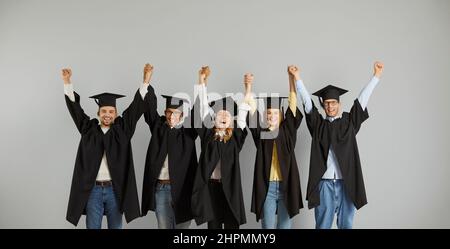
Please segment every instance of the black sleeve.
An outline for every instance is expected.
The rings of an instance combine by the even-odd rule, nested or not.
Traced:
[[[255,145],[258,143],[261,138],[260,136],[261,132],[260,115],[258,111],[256,110],[253,114],[252,116],[249,111],[249,115],[247,115],[247,120],[246,118],[247,123],[247,127],[248,127],[252,135]]]
[[[80,104],[80,96],[75,92],[74,91],[75,101],[75,102],[71,101],[69,97],[65,94],[65,99],[67,107],[72,118],[78,130],[81,134],[84,134],[90,127],[93,122],[90,122],[90,116],[86,115]]]
[[[324,119],[315,106],[314,102],[312,102],[312,109],[309,114],[305,112],[305,114],[308,130],[309,130],[311,135],[313,135],[316,128],[317,127],[319,127],[322,123]]]
[[[360,104],[358,99],[356,99],[350,111],[349,116],[355,130],[355,133],[358,133],[362,123],[369,118],[369,115],[367,109],[363,110],[361,105]]]
[[[297,135],[297,131],[300,126],[301,122],[302,122],[303,116],[299,110],[300,109],[296,108],[296,113],[294,117],[294,113],[293,115],[292,110],[288,107],[286,112],[285,119],[283,123],[290,135],[291,136],[293,137]]]
[[[148,91],[143,101],[143,99],[139,91],[139,89],[136,93],[132,102],[128,107],[122,114],[122,118],[123,120],[121,123],[122,128],[128,135],[130,137],[133,135],[138,121],[144,112],[147,111],[148,107],[145,100],[148,98]]]
[[[145,121],[149,126],[152,131],[157,122],[159,122],[161,118],[157,111],[157,98],[155,94],[154,89],[150,84],[147,89],[148,89],[147,95],[145,103],[149,106],[147,110],[144,114]]]
[[[233,136],[235,136],[236,141],[239,151],[241,150],[245,142],[246,137],[248,133],[247,129],[236,128],[234,129],[233,130]],[[234,126],[237,127],[237,126],[238,125]]]

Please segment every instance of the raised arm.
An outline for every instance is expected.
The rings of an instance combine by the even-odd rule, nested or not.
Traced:
[[[197,100],[197,97],[200,102],[198,107],[199,109],[200,115],[202,122],[207,117],[210,112],[210,108],[208,104],[207,95],[207,84],[208,78],[210,74],[210,70],[208,66],[205,66],[200,69],[198,74],[199,78],[198,79],[198,83],[194,88],[194,99]]]
[[[61,73],[64,84],[64,89],[66,104],[73,120],[77,128],[82,135],[87,128],[90,120],[90,116],[86,115],[80,104],[80,96],[74,92],[73,86],[71,82],[72,70],[69,68],[64,68]]]
[[[368,84],[363,88],[358,98],[358,100],[363,110],[366,109],[369,99],[374,89],[378,83],[382,74],[384,67],[383,63],[377,61],[377,62],[374,63],[374,73],[372,78]]]
[[[289,86],[289,93],[288,100],[289,108],[293,114],[294,118],[296,116],[297,108],[297,98],[296,93],[297,95],[296,88],[295,79],[293,75],[289,73],[289,66],[288,68]]]
[[[253,74],[246,74],[244,77],[244,87],[245,91],[244,102],[248,104],[250,107],[250,113],[252,116],[255,112],[257,108],[256,102],[253,95],[252,90],[253,82],[254,78]]]
[[[294,66],[288,66],[287,70],[289,79],[289,98],[288,96],[289,110],[291,111],[286,112],[285,119],[283,124],[288,130],[295,140],[297,129],[299,128],[303,117],[297,107],[297,101],[296,80],[296,76],[299,80],[299,71],[298,67]]]
[[[146,95],[148,91],[148,87],[150,84],[151,77],[153,72],[153,67],[151,64],[147,63],[148,64],[145,64],[143,71],[143,83],[140,88],[139,90],[141,95],[141,97],[144,101]]]
[[[203,122],[212,122],[211,118],[206,117],[210,117],[209,112],[209,107],[207,97],[207,91],[206,87],[208,78],[210,74],[210,70],[208,66],[204,66],[199,70],[198,75],[199,76],[198,83],[194,87],[194,101],[195,101],[193,110],[191,115],[194,120],[194,127],[197,133],[202,140],[207,134],[209,125],[213,123],[209,123],[207,128]]]
[[[123,127],[126,132],[131,136],[133,135],[137,122],[145,111],[147,111],[149,107],[144,100],[145,100],[148,90],[150,77],[146,78],[145,72],[147,68],[151,70],[154,68],[150,65],[146,64],[144,68],[144,80],[138,91],[135,95],[133,100],[126,110],[122,113],[123,123]]]
[[[259,114],[257,110],[257,105],[256,101],[252,92],[252,89],[254,77],[253,75],[249,76],[244,76],[244,87],[245,91],[244,102],[250,107],[249,114],[251,115],[247,115],[246,123],[252,134],[255,144],[259,141],[260,137],[261,129],[260,118]]]
[[[244,75],[244,79],[245,97],[244,102],[241,103],[238,108],[237,124],[238,128],[245,129],[247,121],[247,116],[249,111],[251,111],[254,113],[255,110],[251,110],[253,109],[249,103],[247,103],[252,101],[248,99],[252,99],[251,92],[251,86],[254,78],[253,74],[249,73],[248,73]]]
[[[152,130],[154,125],[159,119],[160,121],[160,116],[157,111],[157,98],[155,94],[154,89],[151,85],[151,79],[153,72],[154,67],[151,65],[147,63],[144,67],[143,74],[143,85],[148,85],[147,89],[148,89],[147,101],[146,102],[149,106],[147,110],[144,114],[145,122],[149,125]]]
[[[64,92],[67,97],[73,102],[75,102],[75,98],[74,93],[73,86],[71,83],[72,70],[69,68],[63,68],[62,71],[62,78],[64,82]]]
[[[312,102],[311,97],[309,94],[300,77],[300,70],[297,66],[293,65],[292,65],[288,67],[288,71],[294,82],[295,80],[297,90],[300,94],[301,99],[303,103],[305,111],[308,115],[311,111],[313,106]]]

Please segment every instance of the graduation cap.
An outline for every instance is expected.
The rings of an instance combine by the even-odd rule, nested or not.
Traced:
[[[190,102],[186,99],[173,96],[164,95],[160,95],[166,99],[166,109],[169,108],[178,109],[183,106],[184,103],[188,103]]]
[[[274,97],[271,96],[267,97],[254,97],[257,99],[262,99],[264,102],[266,109],[282,109],[282,103],[284,99],[287,99],[287,97]]]
[[[121,98],[126,96],[112,93],[105,93],[107,92],[91,96],[88,98],[93,98],[98,105],[99,107],[108,106],[116,107],[116,99]]]
[[[221,110],[225,110],[229,112],[234,116],[237,115],[237,110],[238,108],[236,103],[232,97],[228,96],[227,97],[209,102],[210,107],[212,108],[215,113],[219,112]]]
[[[331,99],[337,99],[335,100],[339,101],[339,96],[344,94],[349,91],[332,85],[329,85],[321,89],[314,93],[312,94],[319,97],[319,100],[322,104],[324,100]]]

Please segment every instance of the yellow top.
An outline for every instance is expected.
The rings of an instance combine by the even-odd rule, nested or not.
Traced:
[[[275,140],[273,146],[272,159],[270,172],[270,176],[269,180],[272,181],[282,181],[282,175],[280,170],[280,166],[278,158],[278,155],[276,147],[276,143]]]

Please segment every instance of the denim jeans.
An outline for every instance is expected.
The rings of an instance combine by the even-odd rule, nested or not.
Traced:
[[[346,193],[343,181],[344,180],[322,179],[319,184],[320,198],[320,205],[315,208],[316,229],[330,229],[333,223],[335,212],[337,215],[337,227],[340,229],[351,229],[356,208],[351,200]]]
[[[281,187],[280,182],[276,181],[269,181],[269,187],[264,204],[263,208],[262,229],[290,229],[292,223],[290,218],[286,207],[284,201],[284,192],[279,188]],[[278,219],[276,222],[276,217]]]
[[[171,192],[171,184],[163,184],[157,183],[156,191],[155,195],[156,207],[155,213],[157,218],[158,224],[158,229],[188,229],[190,225],[191,221],[190,220],[186,222],[182,223],[176,224],[176,221],[173,208]],[[186,207],[189,208],[191,207]]]
[[[95,185],[91,191],[86,207],[86,225],[88,229],[101,229],[103,215],[106,215],[107,219],[108,229],[122,229],[122,215],[119,210],[113,188],[112,186],[106,186],[104,187]]]

